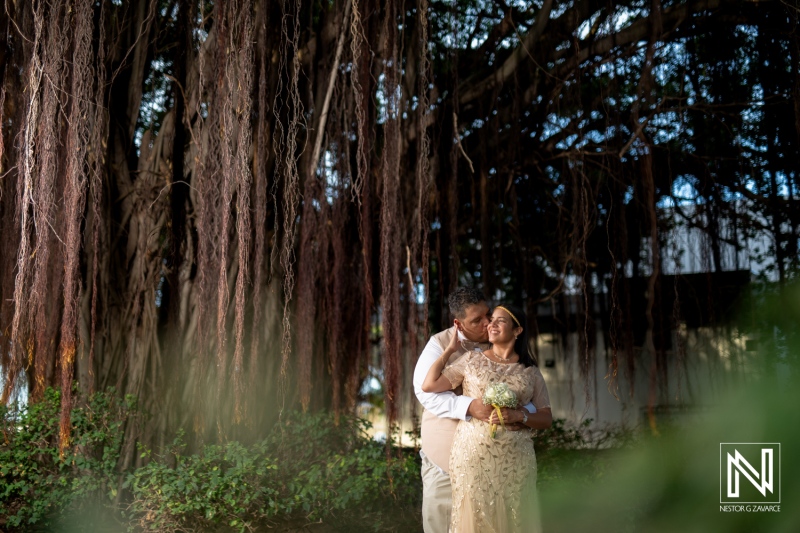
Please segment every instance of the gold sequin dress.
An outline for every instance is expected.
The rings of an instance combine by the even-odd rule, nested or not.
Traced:
[[[490,425],[474,418],[467,421],[459,421],[450,455],[449,469],[451,478],[453,503],[449,533],[535,533],[541,531],[541,527],[536,486],[536,459],[530,430],[510,431],[499,428],[493,440],[490,435]],[[536,366],[528,367],[518,363],[508,364],[494,362],[481,352],[469,352],[444,369],[443,373],[455,387],[462,385],[463,394],[475,398],[481,398],[486,387],[492,382],[504,382],[516,393],[518,401],[523,405],[532,402],[538,409],[550,407],[549,398],[542,374]]]

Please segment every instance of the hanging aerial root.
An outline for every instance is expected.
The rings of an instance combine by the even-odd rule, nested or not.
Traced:
[[[227,375],[227,337],[226,322],[228,305],[230,299],[228,281],[228,262],[231,226],[231,206],[235,188],[233,162],[233,143],[235,132],[233,111],[234,105],[233,101],[236,79],[235,65],[230,57],[234,52],[234,48],[227,38],[233,34],[232,21],[221,5],[216,5],[219,27],[218,44],[224,48],[219,52],[224,54],[222,68],[217,81],[217,89],[222,98],[221,122],[219,130],[210,132],[218,136],[221,149],[221,181],[222,185],[221,208],[221,221],[219,239],[219,254],[217,266],[216,350],[217,386],[217,402],[222,404],[222,397]]]
[[[612,223],[613,202],[611,202],[608,213],[606,223],[607,250],[611,259],[610,263],[611,267],[611,277],[610,298],[611,303],[609,327],[609,336],[611,351],[611,358],[605,378],[607,381],[607,388],[617,401],[619,401],[619,390],[618,377],[619,363],[618,359],[619,343],[617,330],[619,326],[619,322],[618,318],[620,314],[617,280],[618,273],[617,260],[611,242],[611,232],[610,230]]]
[[[284,296],[282,347],[281,367],[280,372],[285,384],[291,350],[291,302],[295,284],[294,264],[295,262],[294,243],[300,194],[300,178],[297,166],[299,154],[298,145],[298,137],[303,119],[303,105],[299,90],[299,80],[301,72],[300,49],[299,41],[300,31],[299,20],[301,8],[301,0],[294,0],[294,14],[288,15],[287,0],[283,4],[284,13],[282,30],[283,52],[282,57],[291,57],[291,67],[284,67],[290,80],[288,91],[288,114],[289,118],[285,132],[281,130],[280,146],[285,152],[285,160],[282,165],[275,167],[283,171],[284,192],[283,199],[283,227],[284,233],[280,261],[284,278],[283,288]],[[276,110],[278,122],[280,122],[278,100],[281,96],[280,91],[276,93]],[[290,36],[287,21],[291,17],[293,25]]]
[[[244,384],[243,374],[244,370],[243,360],[244,356],[244,330],[246,295],[249,279],[250,253],[250,235],[251,231],[250,216],[251,205],[250,192],[252,178],[249,165],[249,157],[251,145],[251,128],[250,119],[252,103],[251,99],[252,73],[254,66],[252,44],[252,6],[247,3],[238,10],[243,13],[236,61],[238,76],[238,104],[236,108],[237,136],[235,167],[237,202],[237,223],[239,268],[237,274],[235,300],[235,343],[233,367],[234,377],[234,418],[236,423],[241,422],[243,414],[242,400]]]
[[[98,282],[100,237],[101,229],[101,206],[103,181],[104,155],[101,148],[103,144],[109,118],[105,101],[106,70],[105,65],[105,3],[101,2],[98,27],[99,33],[98,39],[99,43],[97,60],[95,97],[94,102],[94,118],[92,123],[90,147],[90,185],[92,220],[92,262],[91,273],[90,338],[88,367],[91,379],[89,386],[90,393],[94,391],[94,355],[96,343],[97,323]]]
[[[425,293],[422,304],[421,320],[417,321],[417,314],[414,308],[417,297],[415,280],[410,280],[409,293],[409,316],[415,319],[409,322],[411,343],[410,348],[414,358],[419,353],[417,342],[420,337],[424,340],[427,336],[429,292],[429,269],[430,253],[428,240],[429,222],[429,197],[433,181],[429,160],[430,144],[427,123],[430,112],[429,89],[429,78],[430,62],[428,56],[428,0],[419,0],[417,8],[420,28],[419,51],[419,68],[417,89],[419,101],[417,119],[417,128],[418,150],[415,176],[417,183],[416,225],[413,230],[412,249],[412,259],[410,263],[409,275],[415,275],[418,270],[420,273],[422,286]]]
[[[393,2],[389,2],[386,7],[386,13],[383,25],[385,49],[391,51],[385,69],[386,91],[389,96],[387,100],[387,119],[384,126],[385,137],[381,165],[381,176],[383,188],[380,221],[381,240],[380,255],[384,342],[384,355],[383,359],[385,396],[387,416],[390,427],[397,419],[399,392],[401,343],[399,278],[400,268],[399,250],[403,248],[402,233],[398,231],[398,222],[402,220],[399,202],[399,151],[400,147],[398,87],[399,81],[397,40],[395,18],[397,14]]]
[[[62,374],[61,385],[62,391],[59,424],[59,454],[63,458],[65,450],[69,447],[71,434],[71,420],[70,416],[71,412],[72,397],[71,393],[72,377],[71,369],[74,362],[75,354],[76,350],[74,345],[62,347],[60,361]]]
[[[263,287],[265,283],[264,269],[272,266],[265,265],[266,245],[267,189],[267,177],[266,173],[269,126],[267,120],[267,98],[266,27],[266,5],[262,2],[258,8],[258,19],[259,67],[257,118],[257,140],[254,155],[255,207],[254,205],[255,245],[254,253],[255,257],[253,293],[253,309],[249,374],[249,386],[252,391],[258,372],[258,358],[262,333],[263,297]]]
[[[21,305],[25,298],[30,272],[30,262],[33,254],[31,238],[33,223],[33,197],[34,185],[36,132],[40,113],[40,96],[43,73],[42,60],[42,37],[44,22],[43,6],[40,2],[33,5],[33,16],[34,36],[26,89],[28,99],[26,101],[27,109],[23,126],[23,141],[22,156],[19,161],[17,210],[20,223],[20,241],[17,257],[17,271],[14,288],[14,313],[10,330],[11,346],[10,366],[5,370],[5,382],[0,403],[6,404],[16,388],[16,382],[22,367],[23,361],[20,352],[22,328],[27,321],[27,305]]]
[[[3,158],[5,153],[5,149],[3,129],[3,125],[5,117],[4,111],[6,96],[6,88],[4,83],[0,90],[0,184],[1,184],[5,174],[5,168],[3,164]],[[3,194],[3,187],[0,185],[0,200],[2,202]]]
[[[60,355],[62,402],[61,407],[60,452],[68,445],[71,403],[72,375],[76,351],[81,291],[80,259],[82,250],[81,224],[83,219],[88,182],[85,170],[86,153],[89,137],[87,122],[84,118],[88,115],[88,103],[91,99],[92,87],[91,81],[93,74],[91,66],[92,0],[79,0],[75,13],[76,21],[74,35],[72,98],[67,143],[68,156],[67,167],[67,181],[65,193],[65,208],[66,226],[64,280],[64,308],[61,327]]]
[[[360,80],[363,49],[366,39],[363,32],[363,28],[358,0],[352,0],[352,16],[350,20],[351,48],[352,59],[351,80],[355,105],[357,136],[357,170],[356,177],[352,181],[351,193],[353,201],[360,207],[363,186],[368,172],[367,133],[363,88]]]
[[[369,50],[364,48],[366,41],[364,37],[360,8],[358,2],[354,0],[351,22],[352,41],[351,45],[352,59],[354,67],[350,73],[356,115],[357,139],[357,174],[353,181],[352,192],[357,195],[357,225],[360,246],[357,250],[361,269],[360,274],[361,282],[362,305],[357,308],[360,312],[358,319],[358,338],[356,360],[353,365],[348,386],[348,398],[351,405],[355,405],[360,379],[366,373],[370,353],[372,324],[374,301],[373,291],[372,234],[372,180],[368,179],[370,171],[370,139],[373,132],[367,123],[367,110],[364,103],[370,101],[370,71]]]

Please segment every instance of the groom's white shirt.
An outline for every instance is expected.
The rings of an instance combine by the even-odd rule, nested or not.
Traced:
[[[472,418],[466,413],[473,398],[456,394],[451,391],[436,393],[430,393],[422,391],[422,385],[430,368],[439,357],[444,353],[444,349],[435,337],[431,337],[416,363],[413,379],[415,395],[426,410],[439,417],[466,420]],[[458,332],[459,340],[466,340],[462,333]],[[473,349],[480,352],[479,346]]]

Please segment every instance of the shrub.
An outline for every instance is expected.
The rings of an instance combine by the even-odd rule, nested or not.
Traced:
[[[586,438],[585,433],[592,420],[590,419],[585,420],[578,426],[568,426],[565,419],[553,419],[552,426],[547,429],[535,431],[533,435],[534,445],[537,455],[542,455],[554,449],[577,449],[586,445]]]
[[[240,531],[250,530],[255,523],[278,513],[276,484],[274,479],[275,463],[267,454],[265,442],[247,448],[234,441],[223,446],[215,445],[205,446],[200,454],[185,455],[182,432],[168,450],[131,474],[126,483],[132,491],[133,499],[130,508],[133,512],[133,523],[148,531],[207,531],[219,525],[227,525]],[[142,457],[150,457],[150,451],[143,451]]]
[[[4,529],[29,528],[35,524],[47,525],[54,516],[67,509],[79,509],[90,497],[115,498],[117,494],[117,466],[123,434],[123,424],[136,409],[134,400],[130,397],[120,402],[113,389],[91,395],[84,404],[71,409],[72,428],[70,445],[61,456],[58,449],[60,393],[53,389],[47,389],[42,401],[23,407],[17,403],[5,407],[0,405],[0,428],[3,437],[0,443],[0,526]]]
[[[317,458],[297,473],[286,472],[288,496],[301,506],[299,510],[311,520],[321,520],[338,530],[363,531],[419,530],[418,508],[421,503],[421,486],[418,456],[410,450],[392,450],[388,456],[385,445],[363,436],[350,448],[322,450]],[[281,464],[288,464],[293,461],[287,456]],[[355,419],[357,423],[367,425],[366,421]]]
[[[228,527],[239,531],[252,530],[258,526],[293,523],[323,522],[337,530],[376,531],[419,529],[418,506],[421,493],[418,464],[415,454],[394,450],[388,458],[384,445],[371,440],[367,434],[369,422],[350,416],[341,416],[337,424],[329,413],[310,414],[288,413],[285,422],[278,424],[266,439],[247,448],[235,442],[222,446],[206,446],[197,454],[185,455],[182,439],[178,439],[166,453],[152,457],[148,465],[137,470],[128,477],[128,484],[133,494],[132,511],[136,525],[148,531],[204,531]]]

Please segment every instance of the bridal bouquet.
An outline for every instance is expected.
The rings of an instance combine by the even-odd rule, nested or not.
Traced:
[[[514,408],[518,404],[516,394],[509,387],[506,383],[492,383],[486,389],[482,398],[484,404],[493,406],[504,428],[504,421],[501,413],[500,408]],[[497,424],[491,424],[491,438],[495,438],[497,428]]]

